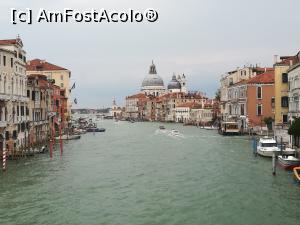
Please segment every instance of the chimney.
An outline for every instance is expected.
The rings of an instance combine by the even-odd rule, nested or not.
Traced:
[[[265,72],[267,72],[267,68],[265,66]]]
[[[274,55],[274,63],[275,65],[278,61],[278,55]]]
[[[290,66],[294,65],[293,64],[293,60],[290,60]]]

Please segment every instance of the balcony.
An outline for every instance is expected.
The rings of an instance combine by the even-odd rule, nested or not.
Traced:
[[[7,122],[5,121],[0,121],[0,128],[3,128],[7,126]]]
[[[0,100],[10,100],[10,95],[1,93],[0,96]]]

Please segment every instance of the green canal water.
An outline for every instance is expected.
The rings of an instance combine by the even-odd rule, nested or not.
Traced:
[[[64,153],[60,158],[58,147],[52,160],[48,154],[38,155],[29,159],[9,163],[7,173],[0,172],[0,225],[31,225],[35,224],[48,225],[80,225],[84,224],[131,225],[209,225],[230,225],[241,224],[258,225],[300,224],[300,186],[295,183],[292,173],[277,169],[277,176],[272,176],[271,160],[253,156],[249,140],[245,137],[221,137],[214,131],[201,130],[195,127],[186,127],[176,124],[165,124],[167,129],[177,129],[184,135],[176,138],[158,130],[159,123],[136,123],[104,121],[98,124],[108,130],[104,133],[86,134],[79,140],[65,142]]]

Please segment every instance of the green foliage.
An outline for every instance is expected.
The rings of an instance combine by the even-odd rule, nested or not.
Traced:
[[[219,101],[220,101],[221,95],[221,91],[222,90],[218,89],[215,94],[215,99]]]
[[[291,125],[288,130],[288,133],[289,135],[298,136],[299,138],[300,134],[300,118],[296,118],[295,120]]]

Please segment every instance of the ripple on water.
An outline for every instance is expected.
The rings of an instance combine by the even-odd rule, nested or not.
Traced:
[[[175,124],[165,124],[166,130],[177,129],[186,138],[175,138],[168,136],[168,131],[159,131],[157,123],[121,123],[117,125],[105,120],[100,125],[107,128],[107,132],[96,134],[85,134],[80,140],[64,143],[64,156],[59,157],[59,146],[56,146],[55,156],[51,161],[48,155],[40,155],[25,161],[9,162],[9,169],[6,174],[0,174],[0,187],[2,191],[0,195],[0,216],[1,224],[47,224],[51,225],[72,224],[120,224],[124,225],[145,224],[181,225],[186,224],[247,224],[251,225],[262,224],[299,224],[300,216],[296,209],[300,207],[300,187],[294,183],[291,173],[278,169],[276,178],[271,175],[271,160],[253,156],[249,139],[241,137],[221,137],[214,131],[201,130],[194,127],[185,127]]]

